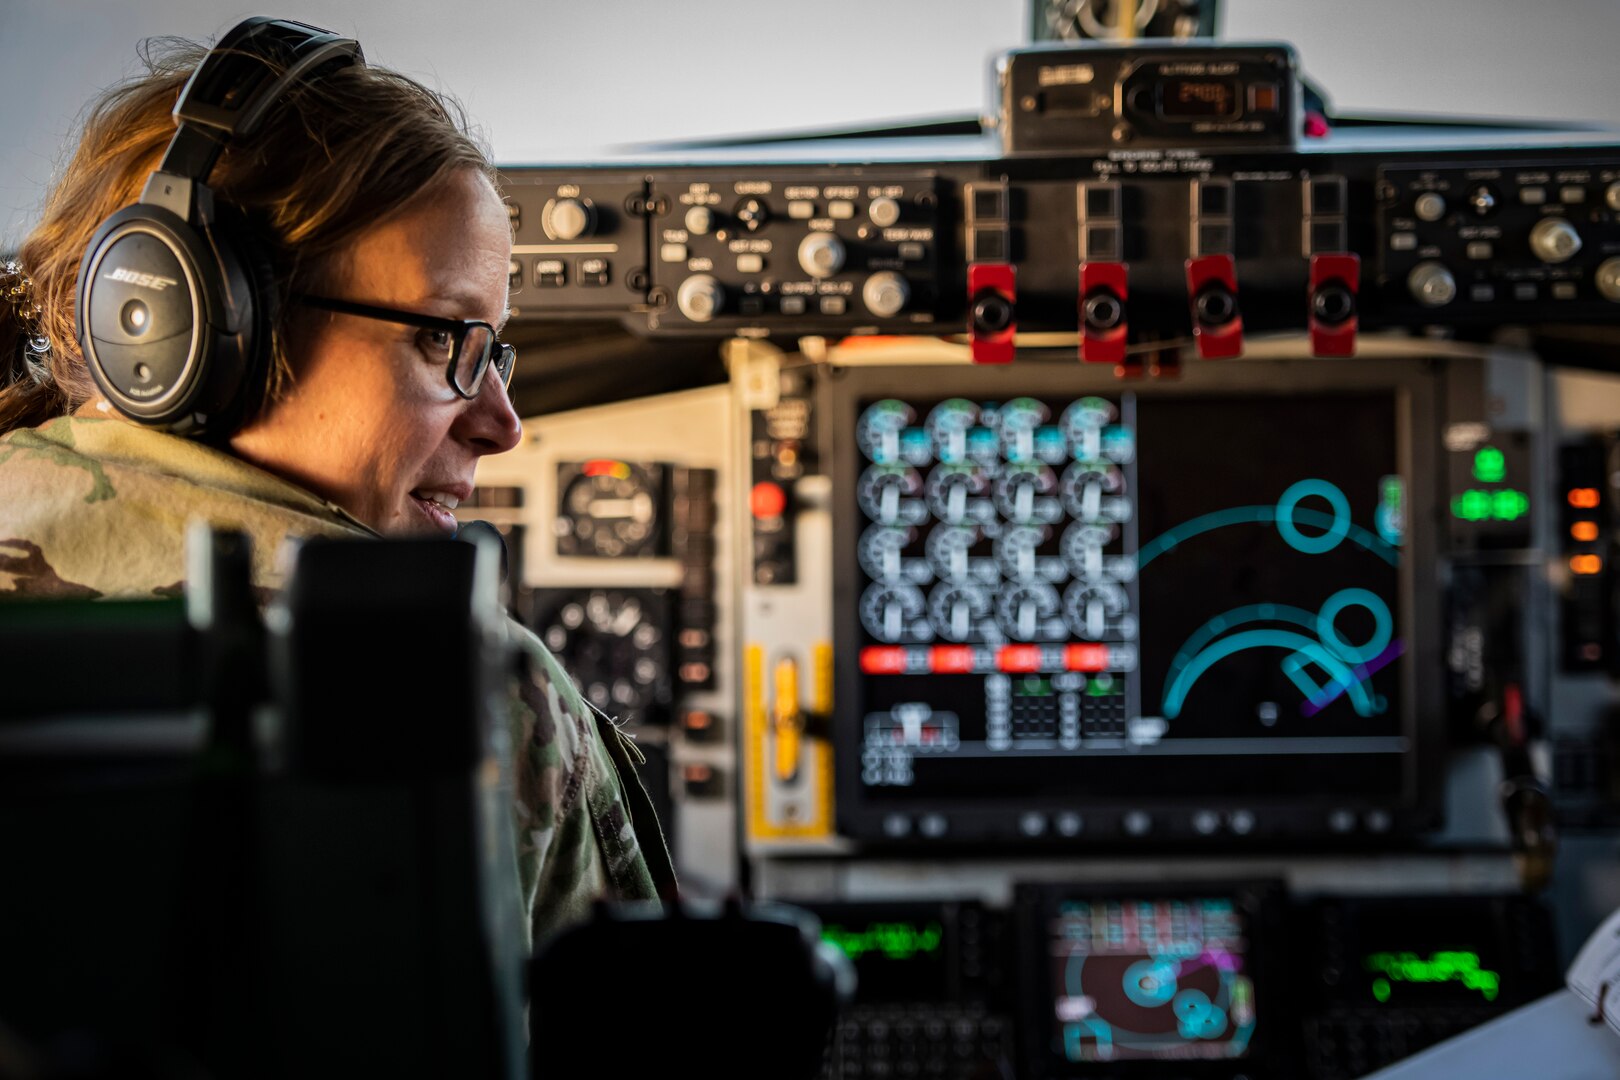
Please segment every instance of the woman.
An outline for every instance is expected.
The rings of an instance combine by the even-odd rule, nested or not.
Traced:
[[[76,280],[96,230],[111,214],[138,201],[175,134],[175,102],[206,51],[169,42],[149,60],[150,75],[106,93],[90,111],[77,150],[50,194],[40,223],[0,275],[0,596],[136,597],[172,595],[183,586],[182,530],[195,517],[245,530],[254,540],[256,585],[269,592],[281,585],[275,553],[287,537],[388,535],[453,532],[455,504],[470,495],[477,458],[513,448],[522,433],[505,388],[514,354],[492,338],[505,316],[511,231],[492,168],[455,105],[404,76],[355,62],[295,83],[251,136],[227,143],[205,180],[220,208],[251,235],[266,283],[271,347],[238,423],[191,440],[134,423],[109,406],[107,383],[93,380],[76,332]],[[673,891],[667,855],[617,730],[591,714],[561,670],[530,633],[512,626],[538,674],[514,688],[519,871],[534,941],[584,914],[596,897],[639,899]]]

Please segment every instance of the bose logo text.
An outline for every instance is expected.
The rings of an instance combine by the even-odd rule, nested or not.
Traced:
[[[104,277],[108,280],[123,282],[160,291],[178,284],[176,280],[152,274],[135,271],[120,267],[111,269]]]

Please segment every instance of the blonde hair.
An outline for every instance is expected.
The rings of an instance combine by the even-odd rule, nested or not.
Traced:
[[[218,201],[243,215],[268,263],[279,299],[315,284],[358,234],[396,214],[464,168],[496,180],[487,152],[472,133],[459,103],[405,76],[373,65],[354,65],[297,86],[250,141],[227,147],[207,180]],[[172,110],[186,80],[208,52],[205,47],[179,39],[151,39],[140,50],[149,73],[104,92],[89,107],[75,151],[47,196],[41,220],[17,252],[39,306],[37,327],[26,325],[11,305],[0,303],[0,434],[71,412],[97,393],[75,339],[75,292],[81,258],[94,231],[111,213],[135,202],[175,131]],[[282,304],[272,336],[272,353],[264,403],[275,398],[292,374],[284,348],[287,305]],[[28,333],[42,333],[51,344],[44,357],[24,347]]]

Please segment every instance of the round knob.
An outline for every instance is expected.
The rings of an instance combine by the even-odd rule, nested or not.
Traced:
[[[897,315],[905,306],[909,299],[909,286],[905,278],[893,271],[881,271],[870,276],[864,284],[862,294],[866,306],[873,315],[886,318]]]
[[[750,232],[755,232],[765,224],[769,216],[767,208],[760,200],[753,198],[747,198],[740,202],[735,209],[733,215],[743,228]]]
[[[714,223],[714,213],[708,206],[693,206],[687,210],[684,220],[685,226],[688,232],[695,235],[704,235],[710,232]]]
[[[1431,222],[1437,221],[1444,215],[1446,208],[1446,201],[1440,194],[1433,192],[1425,192],[1416,199],[1414,206],[1415,213],[1423,220]]]
[[[1324,285],[1312,295],[1312,312],[1320,322],[1331,325],[1341,324],[1355,313],[1355,296],[1344,284],[1329,283]]]
[[[677,290],[677,307],[684,316],[695,322],[707,322],[719,314],[723,306],[725,294],[723,287],[711,275],[701,274],[686,279]]]
[[[1620,302],[1620,257],[1611,257],[1599,265],[1595,274],[1595,284],[1600,294],[1607,300],[1613,302]]]
[[[1537,222],[1530,232],[1530,244],[1533,254],[1546,263],[1562,263],[1571,258],[1581,250],[1582,242],[1578,232],[1567,219],[1559,217],[1546,217]]]
[[[1442,263],[1427,260],[1414,267],[1408,277],[1408,288],[1413,297],[1424,306],[1439,307],[1451,302],[1457,294],[1457,286],[1454,277]]]
[[[1082,307],[1084,320],[1087,326],[1098,331],[1108,331],[1119,325],[1125,312],[1118,296],[1110,290],[1098,289],[1084,299]]]
[[[1620,211],[1620,181],[1610,182],[1605,191],[1605,201],[1607,205],[1611,210]]]
[[[798,249],[798,260],[804,272],[815,278],[827,278],[833,276],[843,267],[846,255],[844,244],[837,236],[830,233],[811,233],[804,238]]]
[[[1221,326],[1232,320],[1237,313],[1235,298],[1229,290],[1217,287],[1207,288],[1196,296],[1194,307],[1198,321],[1203,325],[1213,327]]]
[[[1468,197],[1468,204],[1476,215],[1482,217],[1488,216],[1497,206],[1497,196],[1495,192],[1489,185],[1480,184],[1471,191]]]
[[[988,292],[975,299],[971,312],[972,323],[975,331],[981,335],[990,336],[1004,331],[1012,324],[1014,313],[1012,306],[1000,293]]]
[[[563,198],[548,201],[542,212],[542,227],[549,237],[555,240],[570,241],[589,234],[595,225],[595,209],[588,201],[574,198]]]
[[[894,225],[899,221],[901,214],[901,207],[896,199],[889,197],[879,197],[871,201],[868,210],[869,218],[873,223],[881,228],[887,228]]]

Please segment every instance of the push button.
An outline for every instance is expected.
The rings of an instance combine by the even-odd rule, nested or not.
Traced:
[[[535,280],[537,285],[541,287],[560,287],[566,285],[567,273],[567,265],[565,261],[560,259],[542,259],[535,262]]]
[[[609,283],[610,271],[610,265],[607,259],[596,257],[580,259],[578,266],[578,283],[582,286],[605,286]]]

